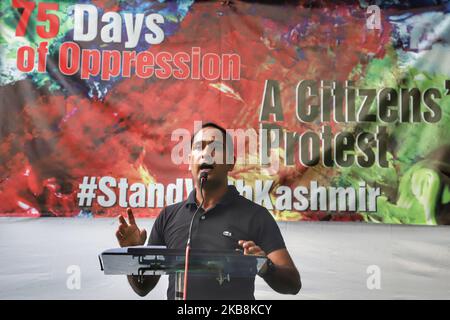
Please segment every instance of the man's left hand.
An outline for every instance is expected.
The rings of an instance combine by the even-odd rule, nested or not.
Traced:
[[[252,241],[243,240],[239,240],[238,244],[243,247],[244,251],[244,255],[251,255],[262,256],[266,256],[266,253],[258,246]]]

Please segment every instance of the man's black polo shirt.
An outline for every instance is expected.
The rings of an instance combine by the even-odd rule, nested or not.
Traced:
[[[230,231],[235,238],[245,240],[252,240],[268,254],[277,249],[285,248],[285,244],[277,224],[267,209],[241,196],[234,186],[228,186],[228,190],[219,202],[212,208],[205,212],[201,207],[193,223],[192,231],[191,248],[195,249],[218,250],[233,250],[239,247],[235,241],[223,236],[223,231]],[[179,249],[184,249],[187,241],[189,225],[197,206],[194,188],[186,200],[166,207],[161,212],[155,222],[148,241],[148,245],[164,245],[168,248]],[[254,299],[254,278],[233,278],[220,284],[216,277],[211,277],[189,274],[188,289],[188,299],[243,299],[249,300]],[[174,281],[175,277],[171,275],[169,279],[169,286],[167,292],[168,299],[174,299],[175,286]]]

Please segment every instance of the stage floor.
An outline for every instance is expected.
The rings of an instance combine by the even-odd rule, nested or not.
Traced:
[[[303,286],[301,292],[295,296],[277,294],[261,279],[257,278],[255,296],[259,299],[450,299],[450,227],[404,226],[330,222],[284,222],[279,224],[290,252],[301,273]],[[100,271],[98,254],[104,250],[118,246],[115,237],[117,220],[106,218],[41,218],[37,219],[15,218],[0,218],[0,299],[165,299],[168,277],[163,277],[155,289],[146,298],[141,298],[133,293],[124,276],[106,276]],[[150,231],[154,219],[137,219],[138,225]],[[73,287],[73,272],[80,274],[80,288]],[[381,288],[369,289],[379,283]]]

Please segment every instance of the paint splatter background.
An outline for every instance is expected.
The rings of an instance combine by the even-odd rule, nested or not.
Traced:
[[[2,1],[0,15],[1,36],[0,41],[0,216],[114,216],[121,208],[80,210],[77,204],[76,193],[83,176],[102,176],[127,177],[130,182],[172,182],[178,177],[190,177],[186,166],[174,166],[170,159],[171,148],[170,135],[176,128],[193,128],[193,120],[214,121],[228,128],[259,128],[258,117],[265,79],[275,79],[281,82],[284,117],[283,128],[299,132],[315,128],[302,126],[295,118],[295,86],[300,79],[354,80],[358,87],[374,88],[407,86],[421,89],[431,87],[441,88],[444,81],[450,77],[450,1],[376,1],[382,12],[380,30],[368,30],[366,26],[368,1],[261,1],[117,1],[107,0],[75,1],[61,0],[59,16],[61,25],[58,37],[49,42],[49,60],[47,72],[22,74],[16,69],[16,50],[23,45],[37,45],[41,40],[33,31],[21,38],[14,36],[19,14],[8,1]],[[449,224],[450,97],[446,96],[441,102],[442,118],[438,124],[397,124],[389,127],[389,167],[330,169],[318,166],[307,168],[300,166],[283,168],[274,178],[275,185],[308,186],[312,179],[326,186],[357,186],[361,179],[374,187],[381,187],[382,195],[378,201],[378,212],[372,214],[282,211],[273,211],[276,218],[282,220],[327,220],[422,224]],[[192,47],[199,46],[204,52],[239,53],[242,65],[240,81],[162,80],[118,77],[106,82],[94,77],[88,80],[63,76],[57,69],[58,48],[61,43],[73,39],[73,7],[74,3],[93,3],[102,11],[160,13],[165,16],[165,40],[162,45],[150,47],[142,38],[135,50],[156,52],[160,50],[189,52]],[[261,169],[251,167],[237,167],[231,179],[244,179],[249,183],[256,179],[267,178]],[[140,216],[156,216],[160,209],[137,210]],[[92,43],[93,48],[113,48],[108,45]]]

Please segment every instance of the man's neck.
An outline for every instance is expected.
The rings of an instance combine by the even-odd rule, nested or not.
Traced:
[[[218,188],[214,189],[211,190],[207,188],[203,188],[203,194],[205,198],[204,202],[202,207],[205,211],[215,206],[220,199],[224,196],[228,189],[228,187],[226,183]],[[198,205],[202,202],[202,197],[200,188],[199,184],[195,186],[196,192],[196,199]]]

